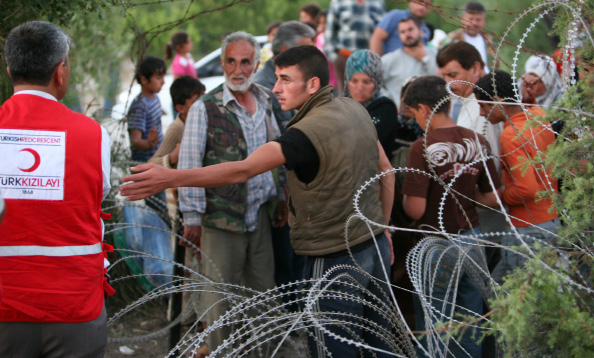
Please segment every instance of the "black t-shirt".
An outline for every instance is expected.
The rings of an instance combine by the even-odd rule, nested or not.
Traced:
[[[366,108],[376,128],[378,138],[383,149],[389,160],[392,161],[393,152],[396,150],[396,144],[395,139],[400,128],[400,124],[397,120],[397,108],[394,102],[390,99],[386,97],[380,97],[368,104]]]
[[[306,184],[311,182],[316,176],[319,170],[319,156],[314,146],[305,134],[300,130],[293,128],[289,128],[285,133],[275,140],[280,143],[283,154],[286,160],[285,166],[287,170],[294,170],[298,179]]]

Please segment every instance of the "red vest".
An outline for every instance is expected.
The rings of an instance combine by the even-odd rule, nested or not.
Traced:
[[[86,322],[98,317],[102,309],[104,297],[104,258],[100,218],[102,197],[101,132],[99,124],[84,115],[73,112],[58,102],[33,95],[22,94],[13,96],[0,107],[0,158],[18,158],[7,164],[0,165],[0,187],[6,200],[6,217],[0,225],[0,321],[39,322]]]

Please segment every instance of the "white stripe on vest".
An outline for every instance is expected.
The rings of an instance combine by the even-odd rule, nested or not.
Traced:
[[[45,256],[62,257],[86,255],[98,254],[103,252],[102,247],[102,243],[97,243],[92,245],[64,246],[58,246],[54,247],[48,246],[26,245],[20,246],[0,246],[0,257],[25,256]]]

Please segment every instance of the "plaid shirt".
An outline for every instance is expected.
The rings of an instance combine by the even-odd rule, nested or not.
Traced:
[[[359,4],[358,0],[332,0],[329,6],[325,34],[325,43],[324,50],[331,61],[335,61],[338,51],[342,49],[346,49],[352,52],[361,49],[369,49],[369,40],[375,28],[385,13],[385,7],[384,0],[364,0],[363,4]]]
[[[254,94],[257,105],[257,109],[253,116],[243,107],[239,103],[229,89],[223,84],[223,105],[236,115],[241,126],[248,148],[248,156],[256,149],[266,143],[267,138],[266,131],[265,116],[270,97],[256,85],[252,85],[249,90]],[[186,124],[180,150],[178,169],[189,169],[202,167],[204,154],[206,147],[208,120],[206,111],[203,101],[199,100],[193,104],[186,118]],[[248,232],[256,230],[258,208],[263,204],[277,196],[274,180],[271,171],[253,177],[247,181],[247,207],[245,221]],[[206,206],[205,192],[203,188],[179,187],[179,194],[180,209],[183,214],[185,225],[200,226]],[[279,132],[276,122],[273,117],[271,121],[277,136]]]

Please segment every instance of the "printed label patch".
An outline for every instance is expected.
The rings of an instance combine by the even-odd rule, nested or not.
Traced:
[[[0,156],[2,164],[0,166],[0,192],[5,199],[59,200],[64,200],[65,153],[66,143],[65,132],[55,131],[24,130],[16,129],[0,129]]]

